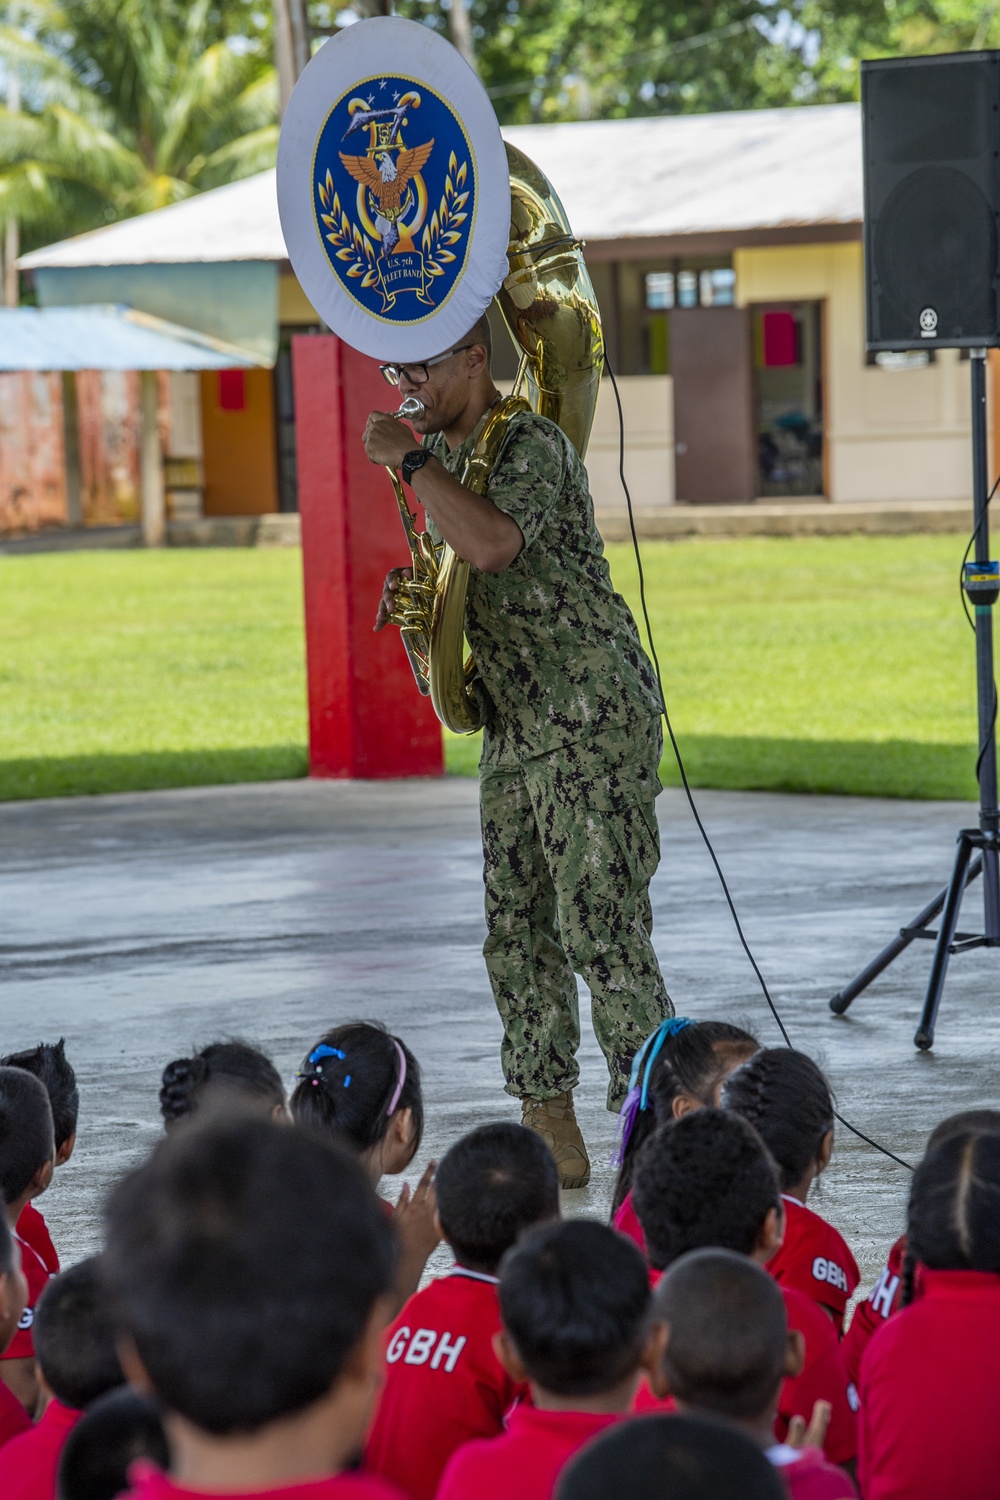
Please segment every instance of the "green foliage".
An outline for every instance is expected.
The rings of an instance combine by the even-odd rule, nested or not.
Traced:
[[[16,217],[27,244],[39,243],[173,202],[272,165],[277,141],[277,95],[266,20],[245,0],[226,6],[209,0],[8,0],[0,5],[0,61],[20,77],[23,113],[0,112],[0,219]]]

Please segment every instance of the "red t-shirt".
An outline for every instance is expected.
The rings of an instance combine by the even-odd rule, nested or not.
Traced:
[[[58,1462],[64,1443],[82,1413],[52,1399],[35,1425],[0,1448],[0,1495],[5,1500],[54,1500]]]
[[[572,1456],[589,1441],[620,1420],[619,1416],[565,1411],[547,1411],[521,1405],[510,1413],[506,1432],[491,1439],[471,1442],[454,1454],[447,1467],[437,1493],[437,1500],[522,1500],[550,1500],[560,1472]]]
[[[631,1189],[613,1217],[613,1227],[634,1241],[644,1254],[646,1249],[643,1231],[634,1209]]]
[[[801,1331],[805,1341],[805,1365],[799,1377],[783,1381],[774,1432],[779,1442],[784,1442],[791,1417],[800,1415],[809,1423],[816,1400],[825,1400],[831,1404],[832,1411],[823,1449],[826,1458],[835,1465],[851,1461],[857,1454],[857,1393],[849,1381],[833,1319],[819,1305],[794,1288],[782,1285],[781,1290],[784,1298],[789,1329]]]
[[[385,1335],[386,1376],[365,1451],[365,1469],[386,1478],[414,1500],[432,1500],[448,1460],[458,1447],[473,1439],[494,1437],[503,1430],[505,1415],[527,1388],[510,1381],[493,1352],[493,1338],[501,1325],[495,1278],[456,1267],[410,1298]]]
[[[784,1195],[785,1227],[783,1245],[765,1268],[783,1286],[795,1288],[831,1312],[839,1331],[843,1331],[844,1317],[848,1301],[860,1282],[860,1272],[852,1252],[841,1234],[811,1209],[794,1198]]]
[[[130,1489],[121,1500],[205,1500],[205,1496],[223,1496],[225,1500],[274,1500],[401,1500],[399,1492],[381,1480],[365,1474],[350,1472],[308,1480],[300,1480],[288,1485],[265,1489],[212,1491],[196,1490],[176,1484],[166,1475],[145,1461],[138,1461],[130,1471]]]
[[[0,1380],[0,1448],[32,1426],[31,1419],[26,1410],[2,1380]]]
[[[793,1449],[782,1444],[767,1451],[767,1457],[778,1471],[792,1500],[857,1500],[857,1488],[843,1470],[828,1462],[818,1448]]]
[[[58,1274],[60,1269],[59,1258],[42,1214],[29,1202],[24,1207],[17,1221],[16,1231],[20,1238],[34,1250],[51,1276]]]
[[[842,1341],[842,1351],[850,1379],[856,1384],[859,1380],[862,1357],[872,1336],[899,1308],[902,1295],[902,1273],[908,1238],[904,1234],[895,1243],[890,1251],[887,1263],[867,1299],[856,1306],[850,1325]]]
[[[922,1270],[920,1298],[888,1320],[870,1342],[861,1362],[861,1399],[859,1483],[866,1500],[995,1500],[1000,1490],[1000,1356],[1000,1275],[967,1271],[938,1271]]]
[[[50,1278],[49,1272],[36,1250],[15,1229],[14,1236],[20,1246],[22,1267],[27,1284],[28,1292],[27,1302],[12,1341],[5,1351],[0,1355],[0,1359],[32,1358],[34,1354],[32,1331],[35,1307]]]

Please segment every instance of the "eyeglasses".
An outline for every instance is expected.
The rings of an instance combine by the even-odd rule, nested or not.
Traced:
[[[398,386],[400,379],[405,376],[410,384],[420,386],[428,381],[431,368],[474,346],[470,344],[457,347],[447,352],[423,362],[413,365],[384,364],[380,366],[381,373],[386,382],[393,386]]]

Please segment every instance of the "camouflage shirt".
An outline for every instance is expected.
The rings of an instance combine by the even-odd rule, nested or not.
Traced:
[[[627,604],[614,589],[595,519],[584,462],[556,424],[530,412],[515,416],[490,479],[486,497],[516,521],[525,538],[522,551],[508,568],[496,575],[470,569],[465,632],[496,713],[484,735],[482,763],[512,766],[604,728],[661,713],[661,704],[655,676]],[[460,475],[485,423],[485,417],[459,448],[449,452],[442,434],[427,443],[450,473]]]

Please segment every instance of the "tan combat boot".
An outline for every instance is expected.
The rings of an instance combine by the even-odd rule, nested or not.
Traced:
[[[522,1124],[542,1136],[555,1158],[561,1188],[576,1189],[586,1186],[590,1179],[591,1167],[584,1140],[575,1116],[572,1092],[565,1092],[547,1100],[522,1099]]]

